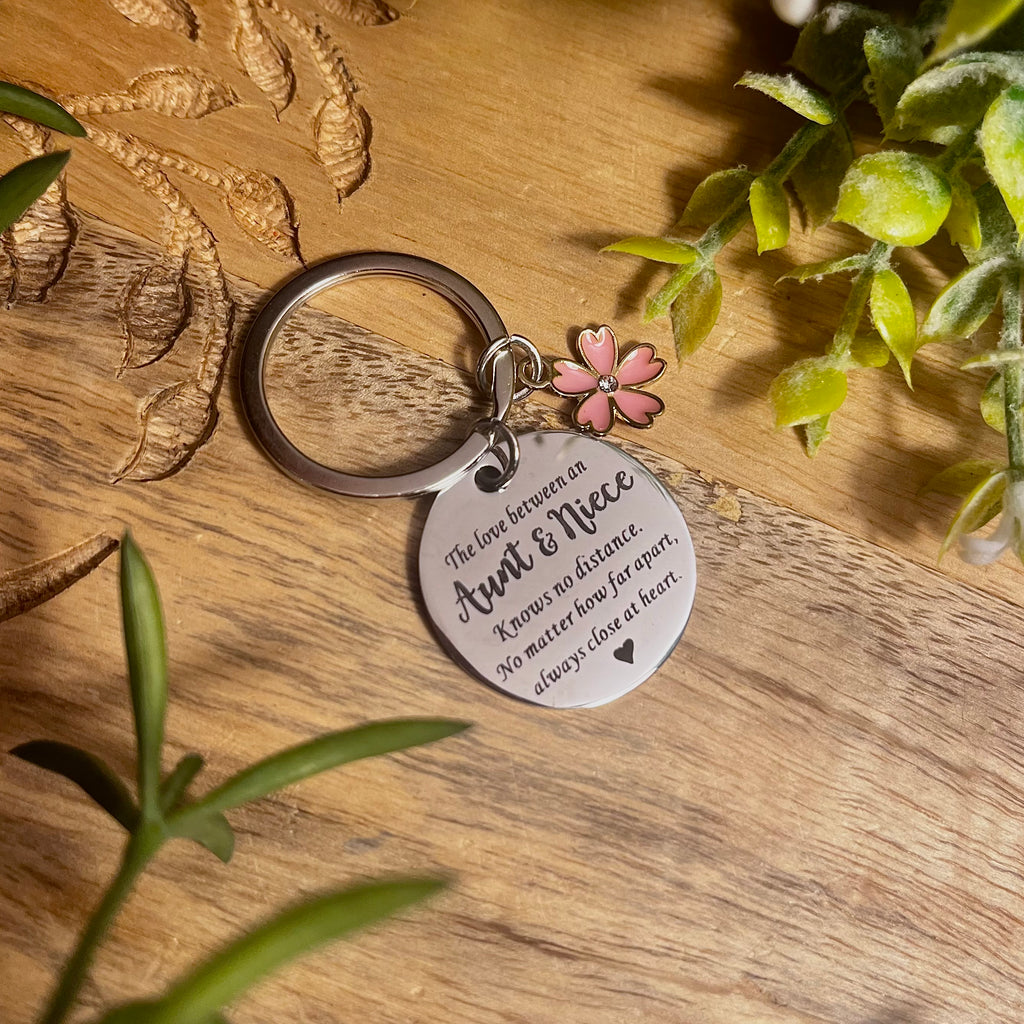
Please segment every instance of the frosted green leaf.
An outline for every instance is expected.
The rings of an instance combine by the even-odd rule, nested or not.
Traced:
[[[672,274],[659,291],[647,301],[643,319],[645,323],[660,317],[668,315],[671,305],[682,291],[706,264],[702,259],[687,265],[682,266]]]
[[[829,5],[807,23],[801,31],[790,63],[815,83],[834,94],[864,75],[863,41],[866,32],[871,28],[890,23],[889,16],[854,3],[840,2]]]
[[[968,338],[976,332],[994,310],[1001,288],[1006,263],[1002,259],[995,258],[966,269],[946,286],[935,300],[922,326],[922,343]]]
[[[870,313],[874,324],[886,345],[898,361],[907,383],[911,387],[911,362],[918,347],[916,318],[912,301],[909,292],[901,278],[891,269],[885,268],[877,272],[872,280],[869,302]]]
[[[970,264],[980,264],[997,257],[1009,257],[1015,254],[1018,240],[1016,226],[998,189],[991,181],[987,181],[974,191],[974,197],[977,204],[981,237],[981,246],[975,251],[967,251],[965,254]]]
[[[948,182],[929,160],[916,154],[894,151],[885,151],[860,157],[851,165],[841,185],[835,220],[853,225],[869,236],[892,245],[917,246],[930,239],[944,222],[951,204],[951,191]]]
[[[997,349],[984,352],[966,361],[961,365],[960,369],[987,368],[994,368],[1007,365],[1024,365],[1024,350],[1018,349],[1011,349],[1005,350]]]
[[[756,175],[744,168],[733,168],[712,173],[696,187],[678,223],[679,227],[702,226],[709,225],[727,212],[741,199],[745,200],[748,194],[750,184]]]
[[[920,490],[920,494],[939,493],[961,498],[968,495],[986,479],[1006,467],[992,460],[979,459],[963,460],[937,473],[926,482]]]
[[[886,343],[879,335],[873,333],[856,337],[851,345],[849,357],[850,363],[850,368],[877,368],[885,366],[889,362],[890,350]]]
[[[903,93],[897,105],[891,128],[901,138],[919,138],[949,144],[955,133],[948,129],[972,127],[980,122],[988,108],[1000,93],[1010,85],[1024,81],[1024,55],[994,53],[990,54],[967,54],[927,71],[912,82]]]
[[[854,157],[854,153],[848,126],[843,118],[839,118],[835,123],[821,130],[819,139],[791,172],[789,178],[803,209],[806,222],[814,230],[831,220],[838,200],[840,185]]]
[[[601,252],[622,252],[669,264],[684,265],[693,262],[699,255],[698,250],[692,245],[676,239],[660,237],[642,236],[634,236],[616,242],[602,248]]]
[[[803,437],[806,455],[810,458],[814,457],[822,444],[830,437],[829,425],[830,415],[824,415],[802,426]]]
[[[722,300],[722,286],[720,278],[713,266],[709,264],[690,280],[674,301],[671,308],[671,319],[677,357],[681,360],[685,359],[700,347],[716,323]]]
[[[921,50],[908,30],[889,24],[869,29],[864,38],[864,53],[868,64],[869,74],[865,81],[866,90],[880,117],[884,126],[888,126],[894,115],[897,103],[906,88],[914,79],[922,59]]]
[[[756,233],[758,253],[782,248],[788,240],[789,232],[789,207],[782,185],[774,178],[767,176],[760,176],[751,184],[749,197],[751,213]]]
[[[958,174],[951,177],[951,207],[944,224],[952,243],[959,245],[964,249],[975,250],[981,246],[982,240],[978,205],[974,195],[968,184]]]
[[[798,361],[781,372],[773,381],[769,389],[769,398],[775,409],[775,424],[777,428],[807,424],[833,412],[841,406],[847,394],[847,376],[826,358],[817,357]]]
[[[1004,386],[1002,373],[997,372],[989,380],[982,394],[980,401],[980,410],[983,418],[987,425],[1001,434],[1006,433]]]
[[[998,188],[1017,227],[1018,233],[1024,232],[1024,86],[1013,86],[1001,95],[992,105],[985,116],[979,136],[979,144],[984,156],[987,170]]]
[[[942,32],[936,42],[931,59],[937,60],[956,50],[971,46],[988,36],[1022,6],[1022,0],[954,0]]]
[[[811,121],[823,125],[831,124],[836,118],[837,114],[833,105],[825,96],[801,82],[792,74],[783,76],[749,72],[741,78],[737,84],[759,91],[771,97]]]
[[[1007,480],[1007,472],[1002,470],[993,473],[982,479],[966,498],[953,520],[942,543],[938,556],[940,560],[958,538],[979,529],[997,515],[1001,509]]]
[[[802,283],[811,278],[819,280],[824,276],[844,272],[859,272],[868,260],[865,254],[859,254],[852,256],[796,266],[782,276],[777,280],[794,279]]]

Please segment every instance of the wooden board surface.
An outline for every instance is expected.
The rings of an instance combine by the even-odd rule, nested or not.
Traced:
[[[828,253],[836,238],[797,239],[783,255],[728,257],[725,317],[703,353],[658,386],[670,409],[653,431],[620,440],[668,485],[689,520],[699,564],[698,600],[681,646],[657,675],[631,696],[598,710],[547,714],[495,696],[448,660],[433,637],[416,591],[415,552],[428,501],[354,502],[298,487],[259,455],[238,409],[232,352],[267,291],[300,268],[245,234],[195,168],[254,167],[284,180],[294,200],[305,259],[374,246],[418,251],[469,275],[492,298],[510,325],[555,353],[574,327],[613,319],[623,339],[669,343],[664,327],[641,327],[634,308],[655,279],[595,249],[618,234],[663,229],[689,188],[709,169],[768,156],[791,126],[729,86],[748,67],[775,67],[789,43],[757,3],[414,3],[386,27],[355,27],[323,8],[322,21],[344,53],[372,123],[370,176],[341,206],[313,153],[311,122],[323,85],[310,54],[293,41],[297,94],[280,119],[234,61],[231,5],[197,4],[199,40],[130,23],[103,1],[37,6],[5,2],[4,74],[65,94],[115,93],[154,68],[199,67],[243,101],[200,119],[172,119],[145,109],[95,115],[89,127],[135,134],[188,157],[192,173],[165,171],[211,234],[194,236],[192,319],[167,358],[121,375],[126,289],[169,250],[164,185],[120,171],[97,143],[76,143],[66,190],[80,227],[64,276],[42,304],[21,299],[5,312],[0,414],[5,443],[0,520],[4,567],[18,567],[93,534],[130,525],[155,566],[167,609],[172,685],[167,758],[200,750],[214,780],[286,744],[369,718],[439,713],[474,720],[472,732],[432,748],[353,766],[231,815],[240,839],[230,868],[193,847],[170,846],[143,881],[97,964],[85,1010],[150,993],[242,927],[301,895],[383,872],[451,871],[457,883],[435,903],[272,979],[230,1014],[237,1021],[691,1022],[952,1022],[1016,1018],[1022,994],[1020,569],[932,568],[945,508],[913,494],[932,466],[986,444],[964,397],[952,394],[954,354],[930,356],[914,398],[892,377],[853,393],[830,451],[809,465],[792,437],[771,434],[762,395],[771,375],[796,353],[821,343],[839,305],[827,287],[769,286],[788,264]],[[404,468],[454,447],[481,410],[470,383],[475,343],[459,318],[413,287],[356,287],[305,311],[273,360],[271,398],[287,429],[314,454],[354,470]],[[115,864],[120,837],[69,788],[8,756],[0,761],[0,1019],[29,1021]],[[112,559],[60,597],[0,627],[0,740],[6,748],[37,735],[83,743],[130,772],[130,736]],[[148,397],[176,382],[202,378],[203,353],[225,354],[217,428],[181,472],[162,480],[110,482],[138,442],[138,416]],[[555,404],[534,402],[514,415],[521,428],[564,423]],[[3,151],[12,164],[22,152],[10,134]]]

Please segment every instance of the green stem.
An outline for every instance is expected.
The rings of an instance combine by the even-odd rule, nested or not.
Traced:
[[[873,280],[877,272],[887,265],[895,246],[876,240],[867,254],[867,261],[857,275],[843,309],[839,325],[828,351],[830,355],[843,359],[849,354],[868,301]]]
[[[74,1003],[86,978],[96,951],[133,887],[137,878],[161,846],[165,838],[161,827],[144,824],[128,838],[118,871],[82,933],[75,951],[65,965],[58,984],[40,1020],[40,1024],[62,1024]]]
[[[1024,480],[1024,413],[1021,408],[1024,403],[1024,377],[1020,364],[1008,363],[1003,368],[1004,403],[1008,457],[1011,478],[1014,482]],[[1004,286],[1002,297],[1003,320],[999,345],[1000,350],[1008,351],[1024,349],[1022,334],[1022,318],[1021,275],[1019,267],[1015,266]]]
[[[799,163],[833,126],[808,122],[796,130],[761,175],[783,184]],[[709,226],[695,245],[705,257],[712,258],[734,238],[751,219],[749,204],[745,194],[714,223]],[[856,76],[833,97],[835,106],[840,116],[852,102],[863,94],[862,75]]]

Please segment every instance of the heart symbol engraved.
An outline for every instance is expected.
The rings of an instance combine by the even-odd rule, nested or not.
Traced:
[[[634,641],[628,638],[621,646],[613,651],[613,655],[616,659],[629,664],[633,664],[634,646]]]

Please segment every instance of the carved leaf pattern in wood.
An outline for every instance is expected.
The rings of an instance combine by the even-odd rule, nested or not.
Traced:
[[[173,67],[147,72],[130,81],[124,91],[88,96],[63,96],[60,102],[77,117],[82,117],[139,110],[147,110],[177,118],[198,119],[239,103],[239,97],[231,88],[200,68]]]
[[[277,0],[258,0],[260,6],[276,15],[307,43],[318,71],[330,94],[319,103],[314,119],[314,134],[315,152],[336,190],[339,201],[351,194],[366,180],[370,167],[369,143],[371,122],[368,115],[355,98],[355,89],[342,53],[322,30],[305,22]]]
[[[0,574],[0,623],[29,610],[52,598],[89,573],[118,547],[118,540],[101,532],[79,544],[23,568]]]
[[[382,0],[319,0],[318,9],[323,13],[336,16],[360,26],[377,26],[391,23],[399,18],[398,12]]]
[[[194,41],[198,36],[198,23],[194,10],[185,0],[108,0],[109,4],[131,22],[141,25],[162,28],[179,33]]]
[[[114,479],[156,480],[182,468],[213,432],[217,418],[216,403],[234,323],[234,307],[213,235],[185,194],[166,177],[165,169],[182,172],[190,178],[219,190],[235,222],[252,238],[278,256],[301,259],[293,200],[281,180],[261,170],[228,165],[222,172],[128,134],[92,124],[89,140],[138,182],[166,211],[168,241],[164,256],[136,272],[121,296],[118,309],[126,345],[118,374],[153,363],[167,353],[186,333],[201,338],[200,354],[189,377],[153,391],[141,404],[138,443]],[[260,12],[271,12],[307,48],[328,93],[317,102],[313,125],[314,149],[341,201],[365,182],[369,169],[370,119],[359,103],[342,53],[323,30],[306,22],[278,0],[232,0],[236,23],[231,45],[246,75],[267,95],[279,117],[295,96],[296,80],[289,47],[267,26]],[[90,96],[64,96],[60,101],[77,117],[86,119],[142,109],[178,118],[201,119],[240,102],[232,87],[200,68],[177,66],[152,70],[132,79],[122,91]],[[33,251],[26,295],[42,298],[63,272],[78,228],[61,181],[43,198],[20,232]],[[199,24],[186,0],[108,0],[124,16],[140,24],[164,27],[196,39]],[[326,0],[324,11],[358,25],[381,25],[394,21],[398,14],[382,0]],[[0,301],[12,299],[19,282],[19,240],[13,233],[5,237],[0,257]],[[22,141],[45,147],[45,138]]]
[[[208,394],[192,379],[167,386],[148,397],[140,411],[140,428],[138,446],[114,476],[115,482],[124,479],[150,481],[164,478],[178,471],[211,435],[216,424],[217,411]]]
[[[286,44],[270,31],[262,19],[253,0],[235,0],[237,24],[232,42],[232,48],[244,72],[269,99],[278,118],[290,103],[295,91],[295,79],[290,52]]]
[[[50,290],[64,276],[79,230],[79,221],[67,198],[65,181],[62,174],[7,232],[5,241],[15,269],[15,299],[30,302],[43,302]]]
[[[118,376],[127,369],[135,369],[154,363],[169,351],[188,324],[192,310],[192,295],[187,279],[188,253],[167,251],[160,259],[132,275],[120,299],[118,311],[124,332],[125,350]]]
[[[0,271],[0,295],[5,295],[7,305],[16,301],[44,302],[50,289],[63,277],[79,231],[79,221],[67,198],[65,177],[63,173],[30,208],[3,234],[3,247],[10,272]],[[12,115],[5,115],[3,120],[15,130],[19,141],[31,157],[39,156],[52,149],[49,132],[38,125]]]
[[[226,201],[233,218],[245,232],[279,256],[301,259],[293,201],[283,183],[277,178],[255,169],[246,169],[228,166],[226,173],[227,184]]]
[[[327,172],[337,193],[339,201],[351,194],[364,182],[369,170],[368,135],[367,124],[363,110],[350,95],[329,95],[322,102],[315,116],[314,131],[317,156]]]

